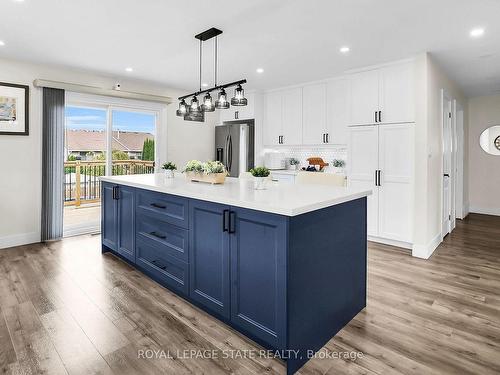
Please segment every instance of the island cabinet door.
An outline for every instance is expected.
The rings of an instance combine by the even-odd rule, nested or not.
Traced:
[[[207,202],[192,200],[189,203],[190,238],[189,249],[189,266],[190,282],[189,290],[190,298],[223,318],[229,319],[230,308],[229,259],[229,237],[228,233],[229,207]]]
[[[117,223],[117,206],[115,197],[117,185],[103,183],[101,188],[102,210],[102,220],[101,224],[102,242],[108,248],[116,251],[117,247],[117,240],[118,236],[117,231],[118,230]]]
[[[232,208],[230,216],[231,260],[231,320],[234,324],[250,334],[256,339],[268,344],[277,349],[285,349],[286,311],[286,259],[287,237],[287,217],[239,208]]]
[[[130,261],[135,262],[135,198],[134,189],[124,186],[119,186],[116,193],[117,209],[117,244],[116,251],[121,255]]]

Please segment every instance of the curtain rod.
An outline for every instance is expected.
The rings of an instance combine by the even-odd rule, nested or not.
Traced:
[[[172,98],[166,96],[152,95],[148,94],[124,91],[118,90],[108,89],[92,86],[77,84],[54,81],[40,79],[36,79],[33,83],[35,87],[44,88],[42,87],[61,89],[74,92],[108,96],[122,98],[139,100],[157,102],[167,104],[172,103]]]

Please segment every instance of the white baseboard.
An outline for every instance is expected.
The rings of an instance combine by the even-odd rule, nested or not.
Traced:
[[[370,241],[384,244],[403,248],[408,249],[412,249],[412,244],[407,242],[400,241],[389,239],[373,236],[368,236],[368,241]]]
[[[423,259],[428,259],[439,245],[442,241],[441,234],[439,233],[426,245],[419,245],[417,244],[413,245],[412,252],[412,256],[415,257]]]
[[[38,232],[34,232],[30,233],[26,233],[13,235],[2,237],[0,237],[0,249],[3,249],[18,246],[30,244],[35,243],[39,243],[41,239],[41,234]]]
[[[470,205],[467,201],[467,203],[465,203],[463,208],[462,219],[466,218],[467,216],[470,212]]]
[[[486,208],[482,207],[472,206],[470,208],[470,213],[474,213],[483,214],[489,215],[500,216],[500,208],[490,207]]]

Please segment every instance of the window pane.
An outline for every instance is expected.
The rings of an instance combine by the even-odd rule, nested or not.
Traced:
[[[107,110],[83,107],[67,106],[65,114],[65,142],[64,153],[65,157],[64,170],[65,174],[64,185],[64,202],[65,206],[64,219],[64,227],[66,231],[85,225],[94,226],[98,225],[100,218],[100,185],[99,176],[105,175],[106,167],[106,140]]]
[[[154,137],[156,122],[156,118],[155,114],[118,110],[112,110],[112,127],[113,133],[112,146],[113,168],[112,175],[154,173],[155,147],[155,141]]]

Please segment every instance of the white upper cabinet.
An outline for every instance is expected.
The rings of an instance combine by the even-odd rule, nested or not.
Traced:
[[[284,90],[282,93],[282,133],[281,144],[290,145],[298,145],[302,144],[303,104],[303,99],[302,88],[296,88],[294,89]]]
[[[414,69],[413,64],[407,63],[382,68],[379,72],[380,86],[379,105],[381,113],[379,122],[384,123],[406,123],[415,121],[415,104]]]
[[[357,125],[374,124],[377,122],[375,116],[377,111],[379,111],[379,70],[372,70],[354,74],[351,77],[351,90],[350,113],[350,118],[349,125]]]
[[[348,143],[348,129],[350,90],[349,80],[345,79],[338,79],[328,82],[327,88],[327,125],[326,130],[328,144],[344,145]]]
[[[264,145],[268,146],[281,144],[282,126],[282,92],[270,92],[265,95],[264,102],[264,109],[265,113],[264,118],[264,127],[263,131]]]
[[[412,62],[404,62],[373,70],[353,74],[350,76],[351,90],[350,98],[349,125],[360,125],[400,123],[415,122],[414,91],[414,67]]]
[[[247,106],[232,106],[228,109],[216,109],[219,113],[219,122],[222,123],[226,121],[233,121],[241,119],[255,119],[255,113],[254,108],[256,99],[255,97],[255,93],[246,93],[245,96],[248,100]],[[230,100],[230,93],[228,90],[228,97]],[[216,101],[216,96],[212,99]]]
[[[302,130],[303,138],[303,144],[313,145],[326,143],[327,123],[327,85],[323,83],[305,86],[303,89],[303,126]]]
[[[268,146],[277,145],[298,145],[302,144],[302,88],[296,88],[285,90],[272,92],[265,94],[264,105],[265,109],[264,128],[264,145]]]

